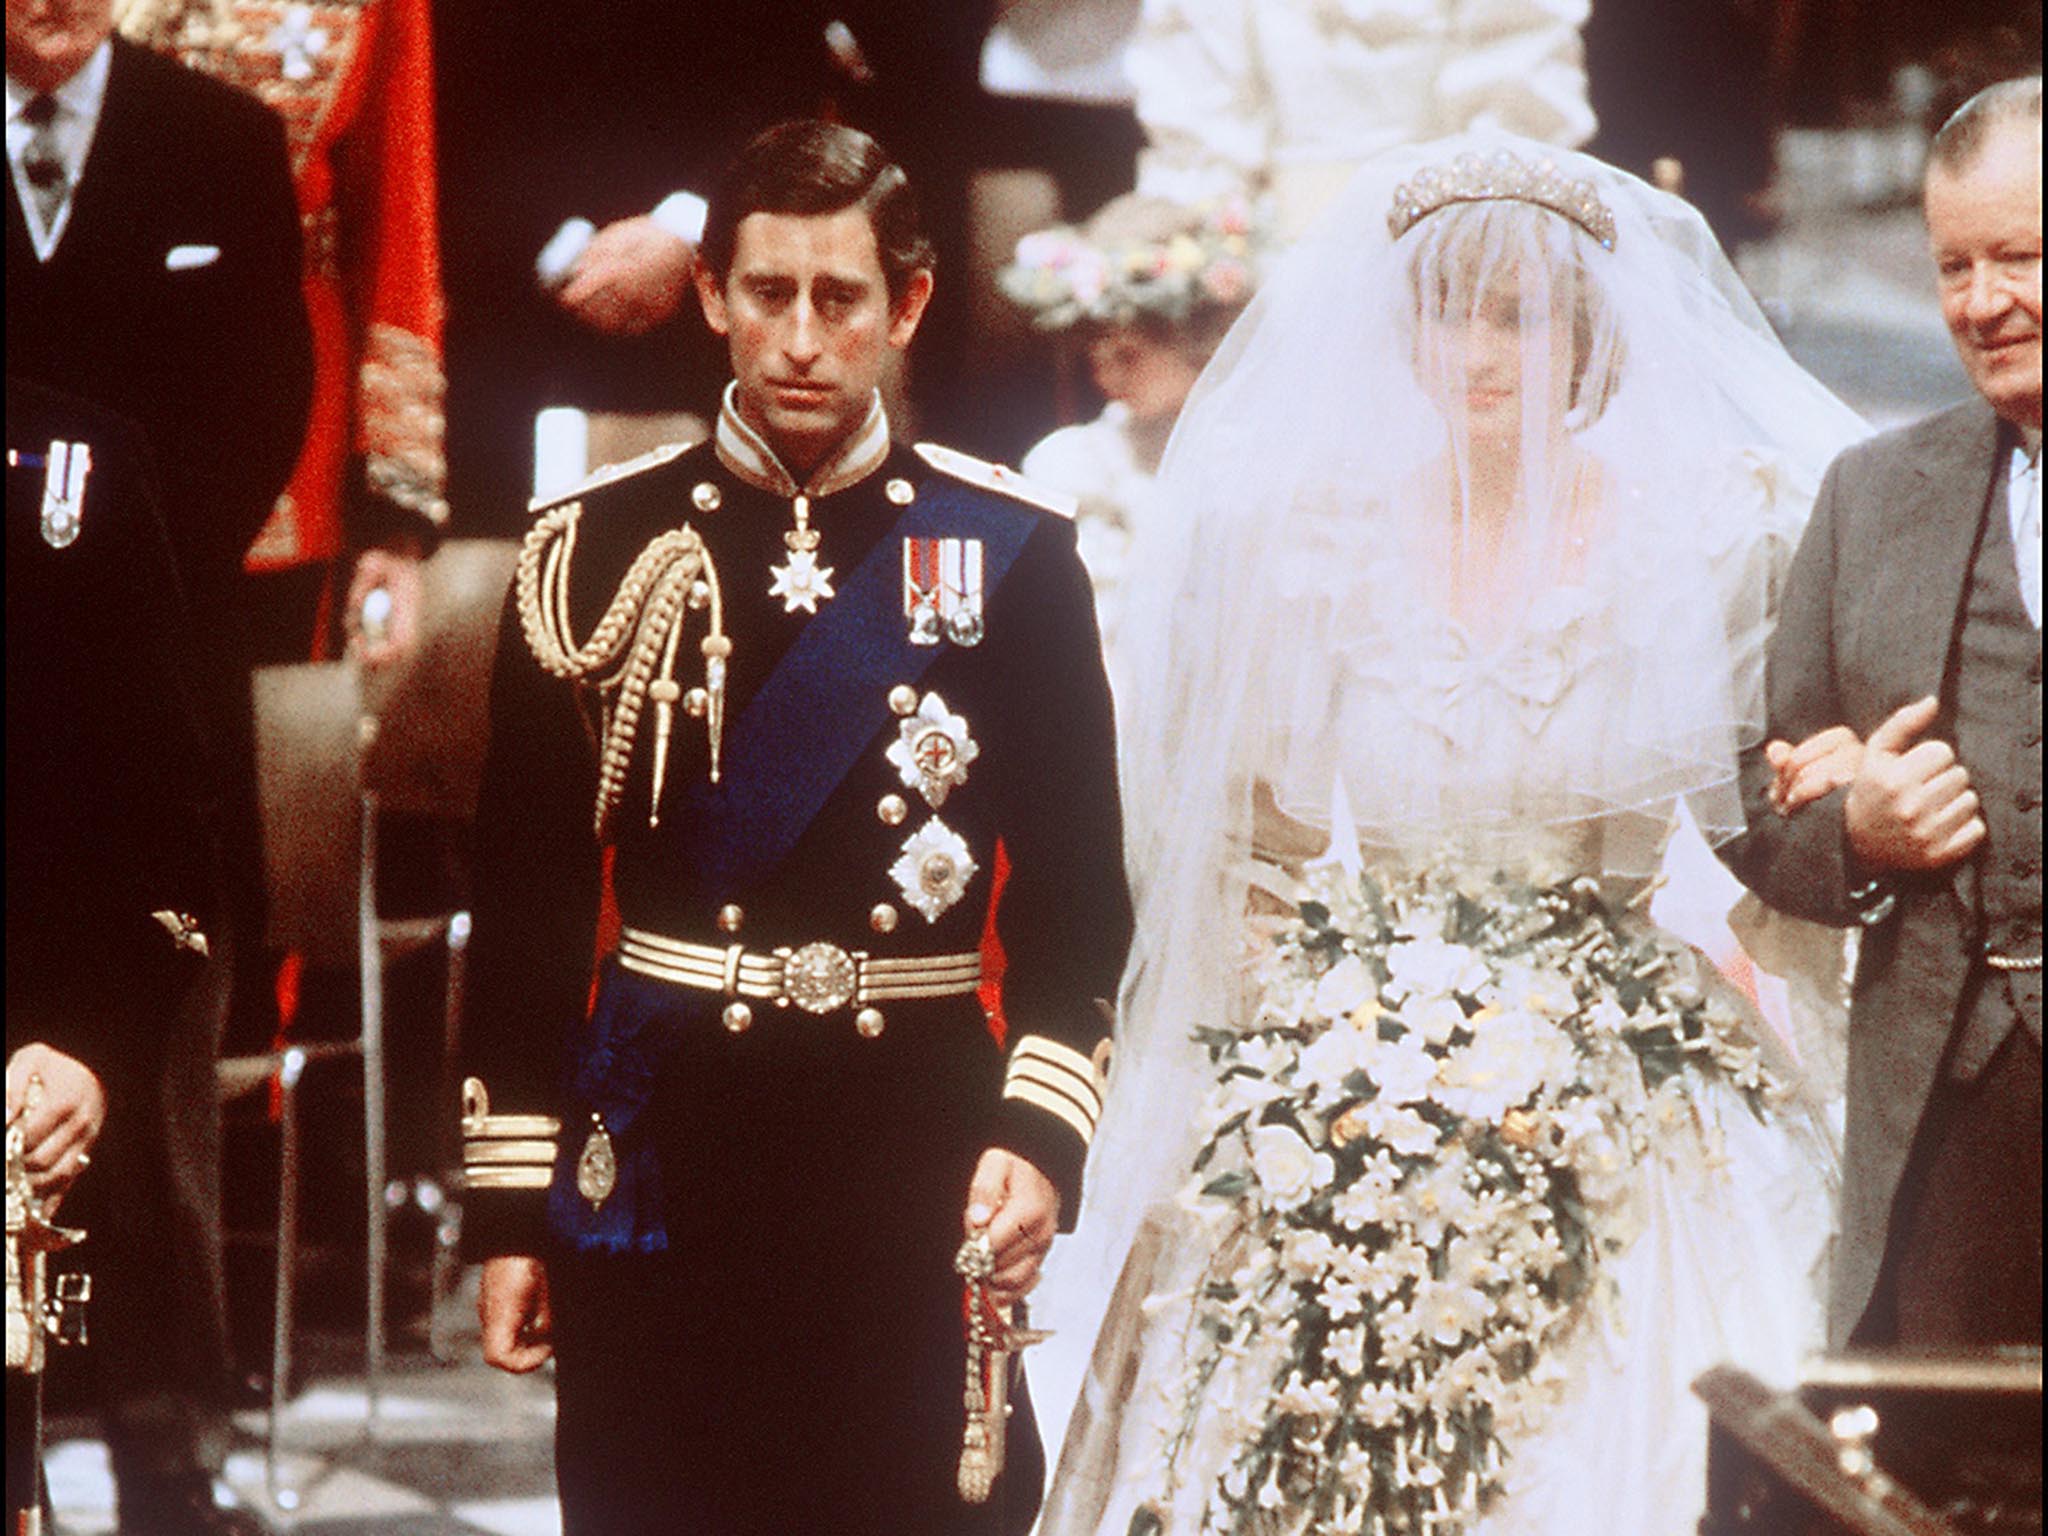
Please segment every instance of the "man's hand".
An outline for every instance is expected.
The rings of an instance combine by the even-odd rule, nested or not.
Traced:
[[[522,1374],[535,1370],[552,1357],[552,1316],[545,1265],[538,1257],[509,1255],[487,1259],[482,1267],[478,1307],[484,1361],[509,1373]]]
[[[32,1043],[17,1050],[7,1063],[5,1083],[5,1113],[8,1126],[21,1120],[25,1163],[36,1196],[54,1206],[90,1162],[89,1151],[97,1139],[105,1117],[105,1095],[98,1077],[79,1061],[44,1044]],[[31,1079],[38,1085],[35,1094],[30,1093]]]
[[[1006,1150],[991,1148],[982,1153],[971,1181],[964,1224],[967,1235],[986,1228],[996,1267],[988,1282],[994,1301],[1005,1305],[1020,1299],[1035,1286],[1043,1259],[1057,1229],[1060,1202],[1057,1190],[1032,1163]]]
[[[646,215],[616,221],[595,233],[572,267],[567,282],[557,291],[557,302],[583,323],[608,335],[639,335],[672,319],[690,290],[694,250],[690,245]]]
[[[1987,835],[1978,800],[1950,745],[1940,740],[1915,741],[1936,719],[1939,701],[1931,696],[1899,708],[1871,734],[1847,796],[1845,814],[1848,839],[1857,858],[1871,870],[1934,870],[1950,865],[1971,853]]]
[[[1812,735],[1795,746],[1783,740],[1772,740],[1765,748],[1766,758],[1775,772],[1768,793],[1770,803],[1779,815],[1788,816],[1802,807],[1854,781],[1865,751],[1863,740],[1846,726],[1834,726]]]
[[[422,599],[419,554],[411,550],[372,548],[363,551],[357,561],[343,610],[349,648],[366,668],[376,669],[403,661],[418,643]],[[387,596],[381,611],[366,613],[365,603],[380,589]]]

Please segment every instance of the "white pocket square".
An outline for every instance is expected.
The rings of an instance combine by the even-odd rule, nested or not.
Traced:
[[[172,247],[166,255],[164,264],[167,271],[173,272],[191,270],[211,265],[220,259],[221,251],[219,246],[202,244],[187,244]]]

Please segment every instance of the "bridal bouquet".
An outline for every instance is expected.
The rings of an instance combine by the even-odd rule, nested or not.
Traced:
[[[1730,1083],[1759,1115],[1776,1090],[1737,1016],[1698,986],[1687,952],[1608,908],[1595,882],[1438,872],[1391,887],[1367,874],[1320,867],[1308,875],[1298,910],[1257,964],[1257,1011],[1242,1028],[1201,1031],[1219,1073],[1183,1206],[1212,1220],[1225,1239],[1197,1288],[1176,1423],[1165,1452],[1169,1480],[1197,1437],[1222,1432],[1233,1449],[1205,1503],[1203,1529],[1233,1532],[1425,1532],[1456,1536],[1502,1487],[1503,1459],[1559,1374],[1551,1356],[1600,1286],[1603,1259],[1633,1236],[1631,1167],[1659,1135],[1702,1119],[1693,1098],[1704,1079]],[[1133,1518],[1131,1536],[1158,1531],[1163,1518],[1155,1505]]]

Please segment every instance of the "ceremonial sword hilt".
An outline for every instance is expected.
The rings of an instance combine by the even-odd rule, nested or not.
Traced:
[[[996,1302],[988,1285],[995,1269],[994,1253],[984,1228],[969,1236],[956,1254],[955,1269],[963,1277],[966,1342],[965,1426],[957,1483],[964,1502],[986,1503],[1005,1464],[1007,1422],[1012,1410],[1007,1394],[1011,1356],[1021,1349],[1043,1341],[1050,1333],[1014,1324],[1012,1305]]]

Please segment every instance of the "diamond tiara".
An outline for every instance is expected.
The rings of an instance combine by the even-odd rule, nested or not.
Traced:
[[[1614,250],[1616,237],[1615,219],[1590,180],[1568,178],[1549,159],[1530,165],[1508,150],[1500,150],[1484,155],[1467,153],[1445,166],[1430,167],[1396,188],[1388,217],[1392,237],[1397,241],[1420,220],[1451,205],[1496,200],[1521,201],[1541,206],[1577,224],[1606,250]]]

